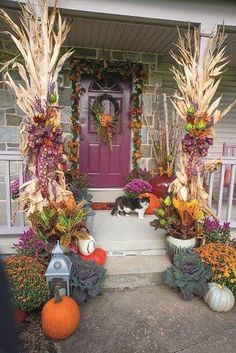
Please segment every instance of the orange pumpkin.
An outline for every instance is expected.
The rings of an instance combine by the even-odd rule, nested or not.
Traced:
[[[107,256],[105,251],[101,248],[96,248],[94,252],[90,255],[84,255],[79,253],[79,256],[85,261],[95,261],[97,265],[104,265],[106,262],[106,258]]]
[[[50,338],[60,340],[65,339],[71,335],[76,329],[80,321],[80,310],[78,305],[73,299],[68,296],[61,297],[59,293],[59,288],[55,288],[55,298],[51,298],[43,307],[41,321],[42,319],[42,329],[45,335]]]
[[[158,200],[157,196],[151,193],[144,193],[138,196],[141,197],[149,197],[150,199],[150,203],[148,208],[146,209],[145,214],[150,215],[154,214],[154,211],[155,209],[160,207],[160,204]]]

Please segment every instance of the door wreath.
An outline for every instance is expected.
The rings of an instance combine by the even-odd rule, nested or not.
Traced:
[[[109,146],[112,151],[112,145],[113,137],[117,135],[121,130],[121,124],[120,109],[119,104],[116,99],[109,94],[105,93],[97,97],[96,98],[91,108],[91,112],[95,122],[96,126],[97,132],[102,142],[109,145]],[[112,115],[105,113],[105,108],[103,103],[106,100],[110,101],[114,107],[114,114]]]

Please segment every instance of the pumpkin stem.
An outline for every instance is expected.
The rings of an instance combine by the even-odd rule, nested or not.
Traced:
[[[60,288],[61,287],[57,286],[56,285],[54,294],[55,302],[56,303],[58,303],[62,301],[62,299],[60,293]]]

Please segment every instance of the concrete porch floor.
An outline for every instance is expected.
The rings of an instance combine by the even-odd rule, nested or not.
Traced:
[[[106,290],[103,296],[97,297],[81,305],[81,322],[77,330],[71,337],[64,341],[56,342],[58,353],[174,353],[235,353],[236,339],[236,329],[235,325],[236,307],[227,313],[215,313],[199,297],[195,297],[190,301],[183,301],[179,292],[161,284],[160,286],[122,290]]]

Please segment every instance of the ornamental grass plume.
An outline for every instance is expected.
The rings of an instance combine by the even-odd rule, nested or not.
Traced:
[[[152,192],[153,190],[152,185],[151,187],[150,183],[145,180],[139,179],[133,179],[133,180],[126,184],[124,188],[125,195],[129,197],[137,197],[141,194],[147,192]]]
[[[225,244],[215,243],[208,243],[210,244],[203,245],[196,249],[194,249],[194,252],[199,254],[202,260],[206,263],[211,265],[213,274],[212,279],[213,281],[225,286],[229,288],[234,294],[236,297],[236,248]]]

